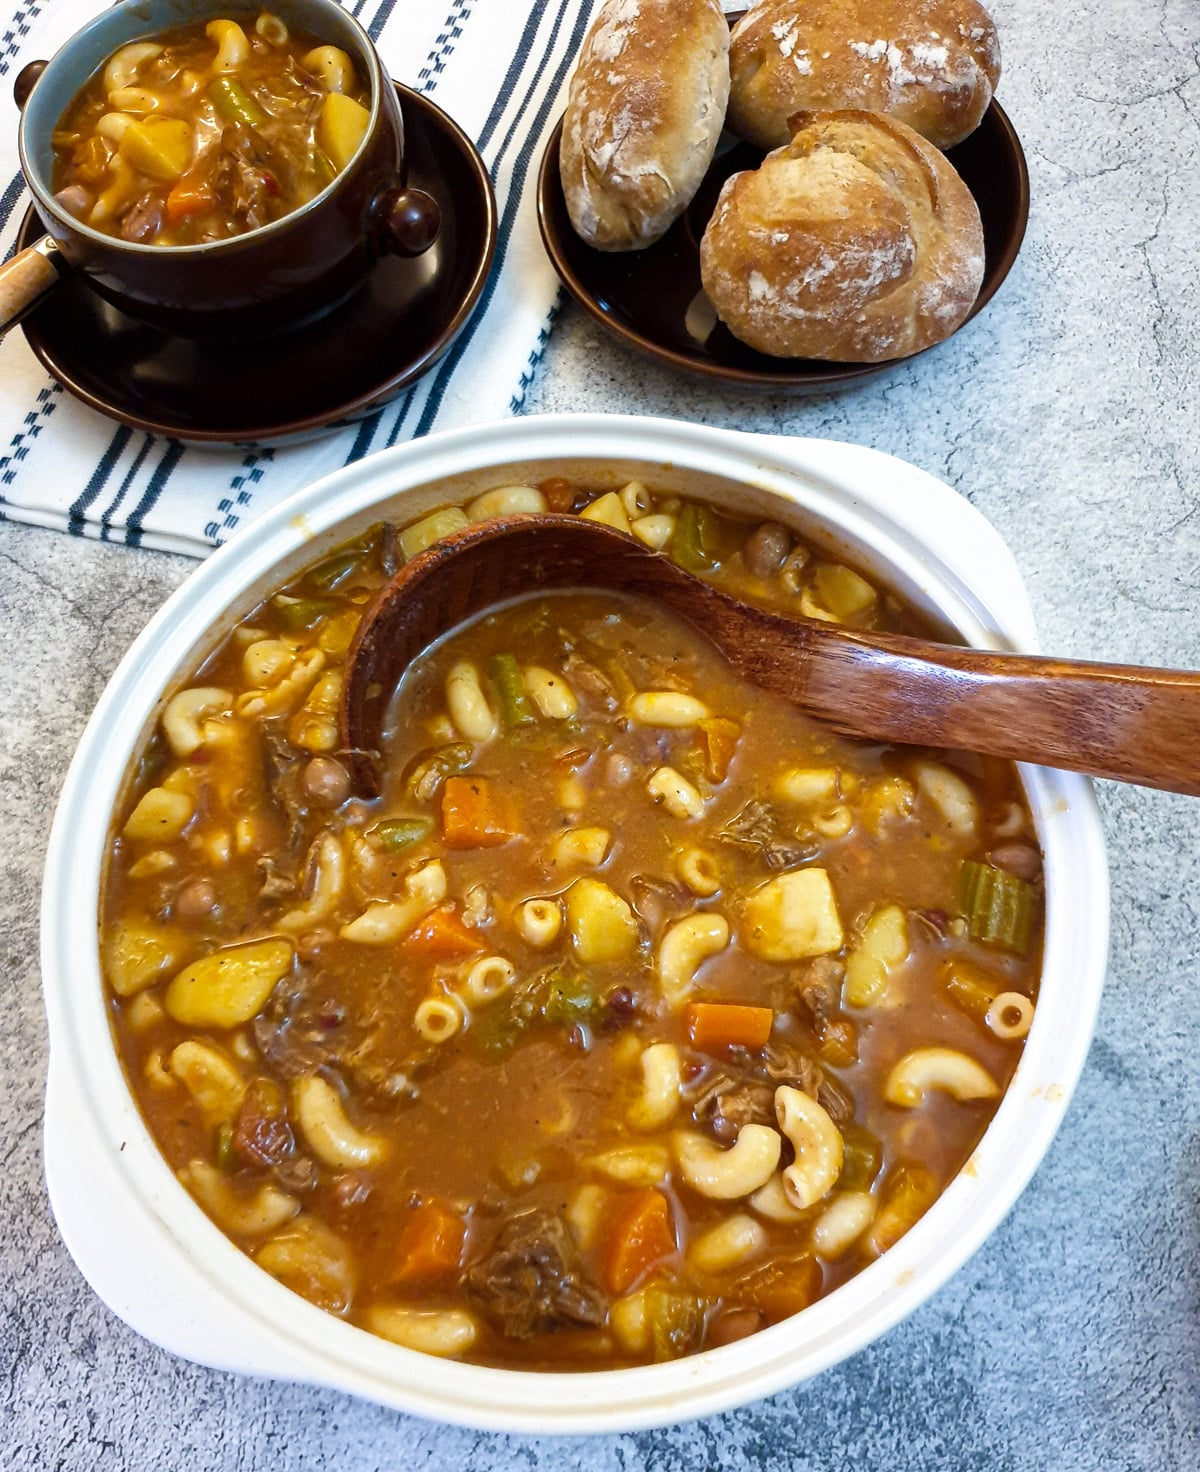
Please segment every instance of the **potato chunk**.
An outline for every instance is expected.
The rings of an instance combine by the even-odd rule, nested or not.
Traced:
[[[125,920],[114,925],[105,936],[103,950],[106,973],[114,991],[121,997],[129,997],[177,970],[190,949],[190,944],[183,932],[135,920]]]
[[[186,171],[192,157],[192,129],[184,119],[151,115],[130,123],[123,131],[119,146],[122,157],[140,172],[162,182],[173,182]]]
[[[197,961],[180,972],[168,986],[165,998],[166,1011],[176,1020],[190,1026],[232,1028],[250,1020],[261,1008],[275,986],[291,968],[294,953],[290,941],[274,938],[249,944],[227,947]]]
[[[776,876],[749,895],[744,909],[743,942],[753,954],[770,961],[792,961],[835,952],[843,945],[843,931],[829,875],[823,868],[808,868]]]
[[[636,949],[639,937],[636,920],[628,903],[607,885],[597,880],[581,879],[572,885],[566,896],[567,924],[576,956],[583,964],[619,960],[629,955]]]
[[[330,92],[324,98],[317,130],[318,142],[338,172],[346,167],[358,149],[366,132],[370,118],[367,109],[353,99],[341,93]]]

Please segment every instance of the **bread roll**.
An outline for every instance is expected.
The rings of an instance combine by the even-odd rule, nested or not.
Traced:
[[[731,47],[730,129],[766,150],[788,142],[787,118],[799,110],[859,108],[895,116],[944,150],[961,141],[977,127],[992,98],[1000,73],[999,45],[992,19],[977,0],[758,0],[734,28]]]
[[[570,86],[560,148],[560,175],[573,229],[591,246],[612,251],[641,249],[658,240],[692,200],[712,159],[723,124],[729,89],[729,29],[718,0],[606,0],[587,34]]]
[[[947,337],[963,322],[980,290],[984,267],[984,244],[979,212],[972,196],[944,155],[904,124],[878,114],[850,110],[798,115],[791,143],[769,154],[758,169],[735,174],[726,182],[700,246],[702,283],[720,318],[736,337],[766,355],[871,363],[909,355]]]

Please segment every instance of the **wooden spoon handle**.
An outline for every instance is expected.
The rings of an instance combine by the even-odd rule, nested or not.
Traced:
[[[810,643],[805,703],[842,731],[884,739],[970,750],[1200,796],[1200,676],[1189,673],[1059,660],[929,645],[897,636],[848,635],[843,631],[834,638],[815,637]]]
[[[48,235],[0,265],[0,338],[26,315],[61,281],[58,265],[61,258],[57,245]]]

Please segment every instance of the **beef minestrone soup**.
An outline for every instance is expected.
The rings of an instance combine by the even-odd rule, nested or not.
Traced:
[[[888,1250],[967,1163],[1015,1069],[1035,1008],[1041,944],[1041,853],[1013,766],[989,759],[847,741],[741,681],[697,631],[655,605],[600,591],[530,592],[445,637],[410,668],[394,697],[382,753],[383,793],[370,802],[353,794],[336,722],[343,665],[366,603],[397,564],[468,520],[514,511],[570,510],[617,525],[736,594],[863,629],[916,627],[892,596],[775,523],[755,525],[636,483],[605,493],[557,479],[494,491],[340,549],[262,603],[169,698],[115,823],[103,902],[102,949],[117,1047],[148,1126],[180,1181],[214,1222],[267,1272],[327,1311],[415,1350],[513,1368],[594,1369],[661,1361],[730,1342],[802,1310]]]
[[[137,243],[173,246],[199,244],[241,234],[287,215],[321,192],[353,158],[368,128],[371,101],[348,53],[315,37],[290,33],[280,16],[264,13],[179,27],[124,46],[114,53],[68,106],[53,135],[55,197],[74,216],[104,233]]]

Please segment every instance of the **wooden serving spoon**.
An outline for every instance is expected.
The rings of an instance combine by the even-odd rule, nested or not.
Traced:
[[[1200,796],[1200,674],[1058,660],[938,644],[896,634],[854,631],[830,623],[772,612],[734,598],[621,532],[574,515],[508,516],[470,526],[439,541],[399,570],[368,607],[349,653],[340,713],[342,738],[356,791],[367,797],[377,795],[382,721],[404,669],[439,636],[488,607],[522,594],[560,588],[601,588],[657,599],[698,627],[746,680],[788,700],[841,734],[880,741],[967,750]]]

